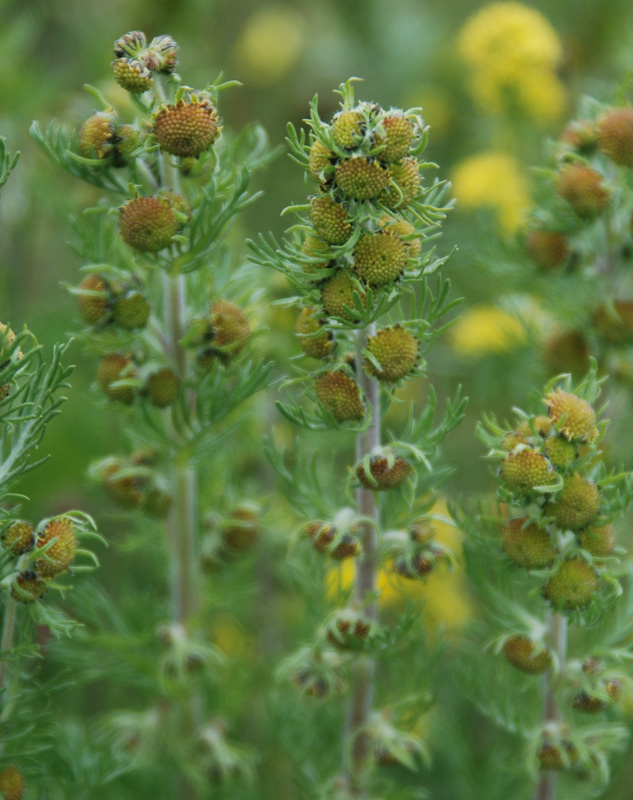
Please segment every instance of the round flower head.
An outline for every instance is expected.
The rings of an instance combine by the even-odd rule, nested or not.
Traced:
[[[335,144],[342,149],[347,150],[351,150],[358,146],[362,141],[366,130],[365,120],[363,114],[358,111],[351,110],[340,112],[333,117],[331,125],[332,137]]]
[[[415,130],[413,123],[400,112],[391,112],[381,120],[382,131],[376,135],[376,145],[384,145],[384,149],[379,153],[379,159],[386,164],[400,161],[407,156],[412,143]]]
[[[598,127],[598,140],[601,151],[617,165],[629,167],[633,166],[633,108],[615,108],[607,113],[601,118]]]
[[[398,487],[412,474],[413,468],[405,459],[399,456],[394,456],[390,461],[386,455],[377,455],[370,458],[368,472],[362,462],[355,467],[355,474],[363,487],[373,491],[382,491]]]
[[[53,578],[67,570],[73,562],[76,552],[77,542],[72,521],[67,518],[63,517],[50,521],[38,538],[37,545],[39,549],[48,543],[53,542],[47,549],[43,555],[35,561],[35,567],[38,575],[42,578]]]
[[[534,642],[526,636],[518,635],[508,637],[503,646],[503,652],[511,665],[523,672],[530,674],[540,674],[549,670],[552,666],[552,660],[551,653],[545,648],[538,650]]]
[[[313,358],[322,359],[330,355],[336,346],[336,342],[333,338],[331,331],[327,330],[319,333],[324,324],[323,320],[319,319],[317,310],[313,308],[303,308],[297,321],[296,330],[301,347],[305,354]]]
[[[363,418],[366,412],[357,383],[342,370],[334,370],[322,374],[315,380],[315,393],[318,400],[332,415],[338,422],[349,421],[357,421]]]
[[[317,233],[325,242],[336,245],[342,245],[348,240],[351,234],[351,220],[344,206],[334,201],[328,193],[314,198],[311,202],[310,218]]]
[[[573,473],[569,477],[565,478],[563,487],[556,497],[545,505],[545,513],[553,516],[555,522],[561,529],[579,531],[592,523],[596,517],[600,508],[601,500],[600,490],[596,484],[577,473]]]
[[[4,800],[22,800],[25,794],[26,788],[24,778],[19,770],[14,766],[9,766],[0,771],[0,793]]]
[[[171,244],[172,238],[179,230],[180,224],[168,199],[158,196],[138,196],[127,203],[121,208],[119,222],[122,239],[133,248],[142,252],[158,252]]]
[[[114,115],[110,112],[98,112],[87,119],[82,125],[78,134],[78,146],[80,154],[86,158],[106,159],[112,150],[115,137]]]
[[[354,259],[353,268],[357,275],[371,286],[377,287],[382,286],[399,278],[406,268],[408,257],[407,247],[400,237],[384,230],[374,234],[368,233],[361,235],[354,249]]]
[[[379,330],[375,335],[369,339],[367,350],[380,366],[378,367],[371,359],[366,359],[366,368],[369,373],[380,380],[388,382],[395,382],[406,376],[414,367],[418,358],[419,348],[419,342],[414,335],[405,329],[397,325]]]
[[[338,164],[335,173],[336,183],[342,193],[348,198],[358,200],[367,200],[377,197],[387,187],[389,180],[389,172],[377,161],[373,161],[361,156],[356,156],[343,160]]]
[[[124,89],[133,94],[140,94],[150,89],[153,83],[153,79],[150,71],[145,64],[136,59],[123,57],[119,58],[112,62],[113,71],[116,82]]]
[[[212,103],[208,100],[192,94],[189,100],[182,100],[175,105],[164,105],[157,111],[154,127],[154,134],[161,150],[174,155],[186,157],[197,157],[211,146],[219,133],[217,113]]]
[[[523,517],[509,520],[501,531],[502,548],[512,561],[522,567],[529,569],[541,569],[550,565],[555,559],[557,552],[550,535],[546,530],[533,523],[526,526],[527,518]]]
[[[365,295],[345,269],[338,271],[321,286],[321,300],[324,309],[328,315],[339,317],[352,322],[357,318],[354,312],[355,307],[354,296],[355,291],[360,294],[361,303],[364,303]]]
[[[573,394],[559,388],[554,392],[549,393],[544,401],[548,408],[550,418],[557,430],[570,441],[593,441],[598,435],[595,412],[589,403]]]
[[[557,191],[560,196],[569,203],[579,217],[583,219],[590,219],[599,215],[609,202],[611,194],[609,190],[604,184],[602,175],[594,169],[579,163],[575,163],[566,166],[559,174],[557,182]]]
[[[335,157],[335,154],[319,140],[315,139],[310,148],[308,168],[310,173],[315,180],[321,182],[323,178],[323,172],[327,167],[331,165],[332,161]]]
[[[390,164],[388,172],[389,182],[385,189],[380,196],[380,202],[388,208],[394,210],[401,210],[407,208],[417,195],[420,185],[419,164],[415,158],[407,158],[402,161]]]

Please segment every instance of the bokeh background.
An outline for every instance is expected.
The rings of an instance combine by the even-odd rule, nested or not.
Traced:
[[[515,8],[510,15],[475,16],[487,3],[458,0],[333,0],[282,2],[167,0],[59,0],[0,0],[0,130],[11,151],[22,150],[21,160],[0,199],[0,319],[18,328],[27,323],[46,348],[77,330],[75,303],[62,284],[77,284],[80,260],[73,250],[69,216],[98,201],[98,193],[62,173],[44,157],[27,133],[32,120],[58,119],[77,127],[94,109],[94,99],[81,88],[88,82],[134,117],[134,110],[111,77],[112,41],[128,30],[171,34],[180,45],[179,73],[187,84],[198,87],[215,79],[219,72],[244,84],[222,95],[220,110],[225,127],[236,131],[255,119],[265,126],[272,146],[283,145],[288,120],[300,127],[311,98],[318,93],[322,118],[328,119],[338,106],[334,89],[350,76],[363,77],[356,96],[395,107],[420,106],[432,132],[427,157],[439,165],[438,176],[452,181],[456,205],[446,222],[442,250],[457,249],[447,269],[456,296],[463,296],[462,319],[443,336],[430,358],[429,377],[444,397],[462,383],[470,400],[467,419],[446,445],[444,458],[456,468],[446,491],[454,497],[491,488],[473,427],[484,409],[502,414],[513,404],[523,404],[532,387],[542,385],[550,373],[546,343],[557,323],[527,285],[505,285],[495,265],[506,258],[505,244],[516,234],[533,191],[531,166],[543,162],[547,137],[556,137],[584,93],[606,98],[633,67],[633,6],[629,0],[555,0],[529,3],[542,17]],[[119,417],[104,407],[92,389],[94,362],[75,343],[71,355],[77,366],[68,402],[45,438],[51,461],[21,485],[42,516],[69,507],[89,508],[114,544],[99,577],[107,585],[124,585],[125,551],[117,547],[117,520],[100,490],[84,477],[90,462],[121,444]],[[300,170],[282,152],[254,181],[265,192],[236,228],[231,241],[247,255],[246,240],[268,230],[280,236],[288,223],[279,216],[284,207],[303,200],[307,191]],[[279,306],[263,311],[268,332],[261,347],[284,369],[298,349],[292,335],[294,319]],[[453,590],[429,607],[432,619],[453,628],[468,618],[468,603],[458,575]],[[262,274],[262,287],[271,301],[291,293],[281,277]],[[228,619],[224,632],[230,649],[246,647]],[[283,622],[295,623],[293,608],[281,612]],[[627,449],[620,454],[625,463],[633,461]]]

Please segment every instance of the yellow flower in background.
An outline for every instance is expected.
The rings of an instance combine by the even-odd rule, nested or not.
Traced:
[[[489,209],[494,211],[501,226],[506,233],[511,234],[519,227],[530,204],[529,184],[516,159],[507,154],[493,151],[481,153],[463,160],[456,168],[453,177],[453,191],[460,207],[468,209]]]
[[[451,571],[444,565],[440,565],[425,581],[405,579],[389,570],[388,565],[381,569],[377,577],[377,589],[381,592],[377,604],[384,609],[402,609],[409,600],[424,600],[421,619],[430,632],[436,631],[440,627],[447,631],[458,631],[472,618],[472,610],[463,569],[457,564]],[[344,561],[330,572],[328,577],[327,592],[330,599],[335,599],[341,591],[347,591],[354,580],[355,562],[351,558]],[[456,553],[461,551],[461,534],[455,527],[447,522],[439,520],[433,522],[437,532],[436,540]],[[447,516],[445,501],[439,500],[430,513]]]
[[[459,36],[458,45],[461,55],[467,63],[476,68],[485,68],[493,64],[506,64],[527,68],[536,67],[554,69],[558,66],[562,58],[562,49],[560,41],[555,31],[547,20],[539,11],[517,2],[500,2],[485,6],[468,19]]]
[[[234,54],[247,80],[252,84],[262,86],[271,86],[275,84],[294,68],[304,48],[306,28],[304,17],[290,7],[270,6],[254,11],[247,20],[235,45]]]
[[[215,645],[228,657],[244,657],[250,654],[253,647],[253,643],[249,636],[245,633],[238,620],[230,614],[220,613],[215,616],[212,627],[212,639]]]
[[[472,308],[465,312],[450,330],[450,339],[453,349],[461,355],[472,356],[482,356],[487,354],[507,352],[523,344],[526,339],[526,330],[520,319],[492,305],[480,305]]]
[[[546,123],[554,122],[559,119],[567,107],[567,99],[565,87],[554,73],[544,71],[539,73],[535,71],[528,78],[521,81],[517,84],[517,90],[520,101],[527,114],[535,119],[539,119]]]
[[[458,37],[458,50],[471,71],[470,82],[474,98],[487,113],[507,113],[515,110],[538,121],[549,122],[560,116],[565,108],[565,91],[555,73],[562,60],[562,47],[556,32],[541,13],[520,3],[508,2],[486,6],[469,18]]]

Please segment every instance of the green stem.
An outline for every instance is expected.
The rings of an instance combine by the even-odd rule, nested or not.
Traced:
[[[12,649],[17,611],[17,603],[13,597],[9,596],[6,605],[3,624],[2,637],[0,643],[0,649],[4,655],[0,663],[0,690],[4,689],[8,668],[8,652]]]
[[[370,717],[373,700],[376,665],[373,659],[364,656],[359,658],[354,668],[351,694],[348,703],[345,733],[350,746],[348,770],[348,780],[350,789],[357,798],[365,797],[371,754],[371,745],[366,730]],[[377,605],[375,599],[367,604],[367,596],[376,591],[376,578],[378,567],[378,536],[379,512],[375,492],[361,487],[357,491],[357,502],[362,515],[372,520],[374,524],[368,523],[363,525],[362,536],[363,552],[357,561],[354,588],[354,598],[357,604],[363,607],[368,618],[377,621]],[[362,354],[367,338],[375,333],[375,326],[371,325],[367,329],[356,332],[356,359],[358,384],[366,399],[367,413],[371,415],[371,423],[365,431],[356,438],[356,456],[357,462],[380,446],[380,403],[378,382],[369,377],[362,368]]]
[[[551,615],[549,622],[549,630],[551,647],[558,657],[560,671],[564,671],[567,647],[567,618],[561,614],[556,613]],[[555,724],[560,722],[561,716],[556,697],[556,682],[553,674],[550,670],[543,678],[544,686],[543,721],[545,725],[549,723]],[[558,771],[549,770],[542,773],[536,789],[535,800],[555,800],[557,788]]]
[[[171,571],[171,601],[173,621],[187,627],[192,617],[199,611],[200,599],[198,575],[198,560],[196,543],[197,515],[197,477],[195,469],[186,463],[176,463],[173,475],[173,486],[174,490],[173,503],[168,522],[168,535]]]
[[[198,477],[196,468],[191,464],[188,453],[182,449],[180,438],[170,423],[169,431],[176,453],[172,476],[173,502],[167,522],[167,536],[170,559],[170,594],[172,622],[188,630],[201,605],[200,584],[200,569],[197,545],[198,517]],[[187,289],[185,275],[171,275],[165,272],[163,278],[165,329],[164,350],[182,381],[188,378],[188,365],[186,352],[179,343],[185,334],[187,325]],[[192,691],[181,707],[181,735],[190,735],[201,723],[203,712],[202,699],[198,692]],[[178,169],[167,154],[161,153],[161,175],[163,186],[177,193],[182,193]],[[195,800],[199,793],[184,775],[178,777],[178,800]],[[161,79],[155,76],[155,96],[158,103],[165,103],[167,98]],[[194,395],[191,391],[190,404],[194,404]]]

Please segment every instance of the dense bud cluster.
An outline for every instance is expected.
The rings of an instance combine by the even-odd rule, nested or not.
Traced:
[[[497,655],[528,676],[544,674],[544,681],[531,681],[523,687],[543,696],[533,699],[543,709],[542,726],[535,733],[530,749],[539,771],[567,770],[585,779],[596,772],[596,765],[601,758],[605,766],[612,746],[597,727],[583,726],[572,710],[590,715],[608,711],[618,700],[622,686],[622,662],[617,649],[612,651],[619,636],[626,636],[624,625],[603,619],[620,594],[621,569],[612,520],[621,515],[633,496],[631,473],[608,473],[600,458],[599,443],[607,423],[598,421],[594,403],[599,394],[596,364],[574,392],[571,388],[571,376],[551,382],[541,399],[548,412],[529,416],[518,410],[515,430],[504,430],[493,420],[488,423],[490,435],[482,427],[481,434],[491,451],[488,454],[499,462],[498,513],[487,521],[481,513],[467,519],[467,531],[476,536],[477,527],[486,526],[486,546],[499,547],[499,577],[493,576],[484,563],[490,560],[488,548],[477,577],[487,595],[500,594],[494,599],[496,620],[502,621],[506,631],[495,637]],[[594,627],[595,641],[573,629]],[[506,556],[512,563],[504,567],[524,572],[515,578],[503,569]],[[547,786],[548,780],[540,776],[539,788]],[[542,482],[545,473],[553,478]]]
[[[148,44],[145,35],[142,31],[132,31],[117,39],[114,44],[114,52],[115,60],[111,63],[115,79],[120,86],[132,94],[139,94],[152,88],[154,72],[169,74],[174,72],[177,62],[178,46],[171,36],[165,35],[157,36]]]

